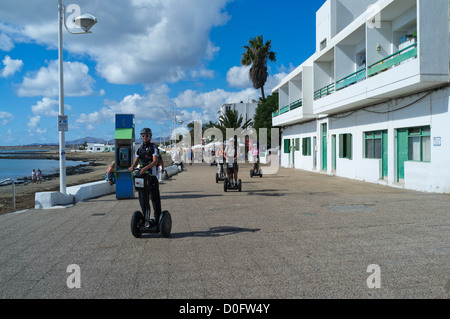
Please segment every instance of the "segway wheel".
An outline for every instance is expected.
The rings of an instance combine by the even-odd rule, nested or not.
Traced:
[[[252,178],[254,173],[252,168],[250,171],[250,177]]]
[[[142,234],[139,228],[142,224],[144,220],[143,214],[139,211],[135,211],[132,216],[131,221],[131,231],[132,235],[136,238],[140,238]]]
[[[161,236],[165,238],[167,238],[170,236],[172,227],[172,221],[170,213],[168,211],[164,211],[162,214],[162,217],[160,221],[160,228]]]
[[[219,179],[219,175],[217,172],[216,174],[216,178],[215,176],[216,180],[216,182],[217,184]]]
[[[259,172],[261,179],[263,175],[262,169],[260,169]]]
[[[226,178],[224,178],[224,192],[227,192],[228,188],[228,179]]]
[[[240,178],[237,183],[239,193],[240,191],[241,193],[242,187],[242,183]]]

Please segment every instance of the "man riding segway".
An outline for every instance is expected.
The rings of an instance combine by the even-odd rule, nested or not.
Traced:
[[[142,232],[161,232],[164,237],[170,235],[171,223],[170,214],[166,211],[162,212],[158,178],[157,177],[157,167],[159,160],[159,154],[157,146],[151,142],[152,132],[150,128],[143,128],[140,133],[143,142],[140,148],[137,150],[135,159],[129,170],[134,173],[135,182],[135,186],[139,193],[139,201],[144,215],[139,212],[135,212],[132,219],[132,232],[135,237],[140,237]],[[154,212],[154,220],[150,218],[150,207],[148,198],[150,196]],[[164,225],[160,225],[160,220],[165,220]],[[142,183],[136,182],[136,179],[144,181]],[[136,171],[138,165],[140,166]]]
[[[238,179],[238,173],[239,167],[237,161],[239,157],[238,147],[235,143],[234,138],[230,138],[228,144],[225,149],[224,155],[226,163],[226,168],[227,178],[224,179],[224,189],[225,193],[228,189],[237,189],[240,193],[241,189],[241,180]]]

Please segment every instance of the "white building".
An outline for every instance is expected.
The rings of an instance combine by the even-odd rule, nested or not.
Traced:
[[[231,103],[223,104],[220,109],[220,113],[219,117],[225,115],[226,111],[231,110],[236,111],[238,112],[238,116],[242,116],[243,118],[243,122],[245,122],[249,120],[253,121],[256,111],[256,109],[258,105],[256,102],[250,103],[245,103],[241,101],[240,103]]]
[[[450,121],[449,104],[450,96],[449,79],[449,0],[328,0],[316,14],[316,52],[273,89],[273,93],[279,93],[279,110],[273,114],[273,126],[282,127],[281,166],[320,172],[358,180],[422,191],[450,193]]]
[[[87,146],[86,151],[91,152],[114,152],[115,150],[115,145],[104,144],[96,143],[87,143]]]

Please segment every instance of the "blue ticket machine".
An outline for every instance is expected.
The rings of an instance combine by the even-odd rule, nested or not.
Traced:
[[[129,198],[134,198],[134,188],[132,174],[128,169],[132,164],[134,160],[135,125],[135,119],[133,114],[116,114],[115,141],[115,149],[116,151],[115,156],[116,182],[116,199]]]

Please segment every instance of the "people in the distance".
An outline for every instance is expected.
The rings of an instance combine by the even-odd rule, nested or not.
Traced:
[[[42,172],[39,168],[37,171],[36,177],[37,179],[37,183],[40,184],[42,183]]]
[[[164,162],[161,154],[159,151],[158,158],[157,171],[157,175],[158,181],[161,181],[162,179],[162,174],[163,174],[165,170],[164,166]]]
[[[223,144],[221,141],[220,144],[215,154],[216,156],[216,162],[218,167],[218,171],[219,175],[223,174],[224,172],[224,167],[223,169],[224,161],[224,153]]]
[[[233,174],[234,179],[234,183],[237,183],[238,179],[238,172],[239,166],[238,168],[237,160],[239,155],[238,152],[238,148],[235,142],[234,138],[230,138],[228,144],[225,149],[224,155],[226,162],[227,171],[227,175],[228,181],[231,181],[231,174]],[[233,163],[234,164],[230,167],[229,163]]]
[[[108,167],[106,172],[105,175],[105,180],[109,182],[110,185],[114,185],[116,182],[115,165],[115,161],[113,161]]]
[[[33,169],[31,175],[32,183],[35,183],[36,181],[36,173],[35,169]]]
[[[259,173],[259,150],[257,146],[257,144],[253,144],[252,155],[254,161],[255,161],[253,166],[253,170],[255,173]]]
[[[159,188],[159,182],[157,176],[157,166],[159,159],[159,154],[157,146],[151,142],[152,132],[150,128],[143,128],[140,133],[143,141],[141,147],[137,150],[135,159],[132,165],[129,169],[132,173],[136,167],[140,168],[139,173],[144,176],[145,182],[147,183],[153,208],[155,220],[155,224],[158,224],[161,213],[161,202]]]

